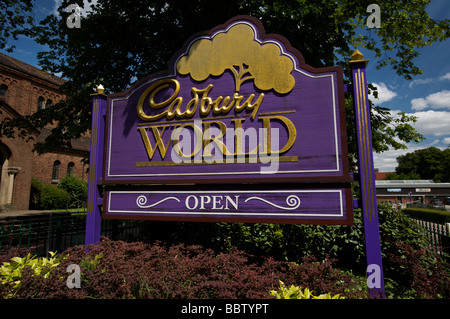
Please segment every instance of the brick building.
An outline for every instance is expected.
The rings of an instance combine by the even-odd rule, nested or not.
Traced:
[[[49,133],[49,128],[37,131],[26,139],[18,138],[8,138],[0,135],[0,210],[28,209],[29,205],[31,178],[36,178],[45,183],[56,183],[67,174],[72,174],[81,179],[87,180],[86,166],[82,161],[89,151],[89,138],[84,137],[72,142],[72,148],[58,148],[40,156],[32,151],[35,144],[42,142]],[[47,108],[66,98],[65,96],[60,94],[58,89],[64,80],[4,54],[0,53],[0,121],[5,121],[17,117],[32,114],[40,109]]]
[[[430,204],[434,200],[440,200],[442,201],[450,196],[450,183],[435,183],[431,180],[377,180],[376,182],[377,202],[381,202],[386,201],[395,204],[399,204],[405,207],[407,203],[419,202],[423,204]]]

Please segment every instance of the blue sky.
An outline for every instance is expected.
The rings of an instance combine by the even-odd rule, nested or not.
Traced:
[[[408,152],[433,146],[443,149],[447,148],[450,144],[450,40],[438,42],[428,47],[419,49],[420,56],[416,58],[415,63],[424,73],[408,81],[397,75],[388,66],[377,71],[374,57],[367,52],[361,51],[369,61],[367,72],[368,81],[377,85],[379,92],[379,100],[371,99],[378,105],[387,107],[394,111],[401,111],[418,117],[418,122],[413,126],[427,138],[419,144],[415,143],[408,144],[408,150],[391,150],[378,154],[374,154],[375,167],[384,172],[394,171],[397,165],[396,158]],[[431,18],[435,20],[450,19],[450,0],[432,0],[427,10]],[[381,16],[381,27],[383,22]]]
[[[375,167],[384,172],[394,171],[397,165],[396,158],[400,155],[430,146],[434,146],[443,149],[450,145],[450,40],[435,43],[431,46],[419,49],[420,56],[414,62],[425,73],[415,77],[410,81],[405,80],[388,67],[377,70],[374,56],[364,49],[360,49],[366,59],[370,59],[367,69],[368,82],[375,84],[378,88],[379,94],[379,100],[373,100],[376,104],[390,108],[394,112],[400,111],[419,117],[418,122],[413,126],[427,138],[419,144],[413,143],[409,144],[407,150],[391,150],[378,154],[374,154]],[[37,44],[25,37],[21,37],[18,41],[14,42],[16,49],[12,54],[2,50],[2,52],[30,64],[38,67],[36,55],[38,51],[44,51],[46,48]],[[435,20],[450,19],[450,0],[432,0],[427,10],[431,18]],[[37,0],[34,9],[35,16],[39,20],[51,13],[59,6],[60,0]],[[381,28],[384,19],[381,15]]]

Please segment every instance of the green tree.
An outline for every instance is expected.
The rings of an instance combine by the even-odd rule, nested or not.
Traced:
[[[34,23],[34,16],[32,12],[34,0],[9,0],[0,2],[0,49],[4,49],[8,52],[12,52],[15,48],[13,41],[18,39],[19,35],[29,35],[30,29]]]
[[[62,179],[58,184],[58,188],[65,190],[70,197],[69,202],[69,208],[77,208],[85,206],[87,201],[87,193],[88,183],[87,181],[83,181],[79,179],[73,175],[68,175]]]
[[[431,147],[424,149],[402,155],[397,158],[398,165],[394,175],[389,175],[387,179],[424,179],[433,180],[436,182],[450,182],[450,148],[443,150],[441,150],[435,147]]]
[[[14,135],[14,128],[18,128],[21,136],[25,136],[34,129],[43,127],[49,123],[58,123],[44,143],[39,145],[38,152],[42,152],[56,145],[70,146],[70,140],[78,137],[90,128],[91,105],[89,96],[100,82],[112,93],[124,91],[134,81],[154,72],[166,69],[171,58],[194,33],[210,29],[225,22],[230,18],[242,14],[254,16],[262,22],[267,32],[282,34],[301,52],[309,65],[316,67],[343,65],[348,80],[348,61],[355,47],[372,51],[377,55],[376,67],[391,66],[399,76],[409,79],[422,72],[412,61],[418,56],[417,49],[435,42],[447,39],[449,35],[449,20],[433,21],[425,10],[430,0],[376,1],[381,8],[382,28],[369,31],[365,30],[366,8],[373,1],[339,0],[330,1],[302,0],[259,1],[253,0],[231,0],[223,1],[193,0],[189,1],[173,0],[124,1],[100,0],[93,4],[90,11],[81,18],[81,28],[68,28],[65,21],[69,15],[66,10],[69,4],[76,3],[83,8],[83,0],[63,0],[58,10],[59,15],[50,15],[32,29],[36,42],[50,47],[49,51],[39,53],[38,58],[43,69],[53,73],[61,73],[67,81],[60,90],[71,98],[30,116],[18,118],[2,124],[0,132],[8,137]],[[372,113],[373,141],[374,151],[380,152],[390,148],[406,148],[405,143],[413,141],[418,142],[423,138],[411,125],[416,119],[404,114],[392,115],[390,109],[373,106]],[[346,97],[350,155],[356,154],[355,132],[352,97]]]

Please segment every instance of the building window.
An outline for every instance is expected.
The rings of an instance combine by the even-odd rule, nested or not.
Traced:
[[[49,99],[46,101],[45,108],[48,108],[52,106],[52,101],[53,100]]]
[[[52,178],[52,182],[58,182],[59,180],[59,170],[61,163],[62,162],[58,161],[59,160],[55,161],[53,165]]]
[[[74,167],[75,164],[72,162],[70,162],[67,167],[67,175],[69,176],[73,175],[73,171]]]
[[[1,85],[0,86],[0,98],[2,98],[6,99],[7,93],[7,89],[8,89],[7,85],[3,84]]]
[[[45,108],[44,103],[44,99],[43,97],[39,97],[38,100],[38,110],[41,110]]]

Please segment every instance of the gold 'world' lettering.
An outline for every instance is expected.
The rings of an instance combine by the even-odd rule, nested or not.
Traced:
[[[244,96],[235,93],[231,96],[220,96],[213,100],[209,95],[214,86],[211,83],[204,89],[191,88],[192,99],[183,107],[183,97],[178,96],[180,91],[180,83],[174,79],[164,79],[154,83],[145,90],[138,101],[137,108],[137,113],[140,119],[147,122],[156,121],[165,117],[167,120],[187,118],[192,118],[199,109],[200,116],[208,116],[211,112],[215,115],[222,114],[228,114],[233,108],[238,114],[244,110],[251,111],[250,119],[254,120],[264,99],[264,93],[260,93],[255,102],[252,101],[255,99],[255,94],[251,94],[244,102]],[[172,95],[168,98],[161,102],[156,102],[155,97],[158,93],[171,87],[174,87]],[[163,110],[157,114],[151,116],[144,111],[144,103],[148,96],[149,109],[156,110]]]
[[[256,129],[252,127],[245,129],[241,126],[245,122],[245,118],[240,118],[232,119],[233,127],[228,128],[225,123],[219,120],[209,121],[196,120],[192,123],[186,123],[182,124],[178,123],[158,125],[143,125],[138,127],[149,161],[152,161],[158,148],[162,160],[164,160],[170,148],[172,142],[172,150],[182,158],[193,158],[200,154],[202,158],[207,159],[213,156],[213,148],[216,154],[227,157],[253,157],[259,155],[264,157],[274,154],[284,154],[294,145],[297,135],[296,129],[292,122],[286,117],[279,115],[259,117],[261,123],[261,127],[258,134]],[[282,123],[287,129],[287,140],[284,145],[278,145],[278,149],[272,149],[272,123],[274,121]],[[184,129],[192,131],[193,136],[189,135],[194,145],[186,150],[186,144],[184,144],[184,148],[180,147],[181,136]],[[246,138],[254,139],[255,143],[249,142],[248,147],[244,145]],[[216,127],[216,133],[212,133],[212,127]],[[235,135],[228,138],[227,134]],[[233,143],[228,143],[231,139]]]

